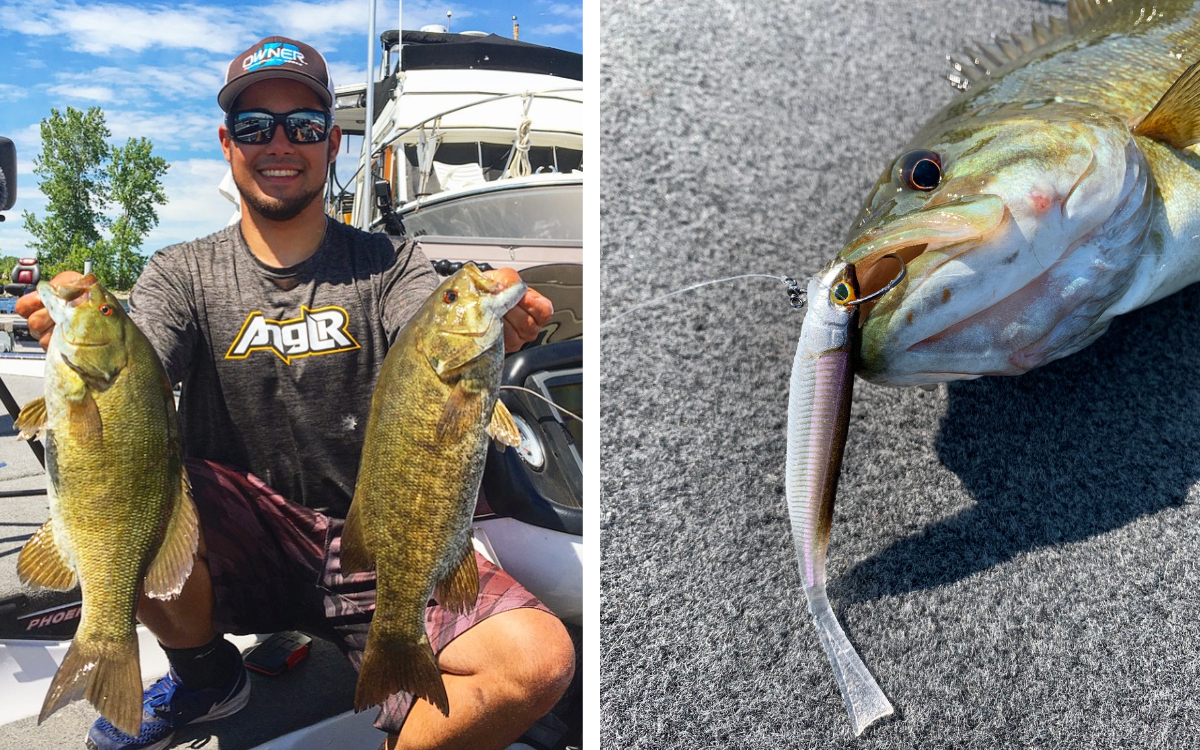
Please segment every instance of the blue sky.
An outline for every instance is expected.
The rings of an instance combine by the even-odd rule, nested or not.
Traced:
[[[173,164],[164,182],[170,203],[158,209],[160,223],[142,246],[146,254],[169,244],[201,237],[227,224],[233,206],[216,192],[225,168],[216,133],[222,114],[215,101],[229,60],[258,39],[280,33],[309,43],[326,55],[336,85],[365,79],[369,0],[241,2],[193,2],[180,4],[60,0],[0,0],[0,135],[13,139],[18,151],[18,202],[0,226],[0,255],[22,255],[28,236],[21,224],[22,209],[44,217],[45,202],[31,168],[41,148],[38,123],[54,108],[101,106],[116,144],[130,137],[148,137],[156,153]],[[511,36],[513,14],[519,17],[521,41],[582,52],[582,0],[471,0],[467,3],[407,0],[403,8],[405,29],[446,23],[449,10],[451,31],[477,30]],[[382,1],[377,7],[377,30],[396,27],[398,3]],[[338,164],[352,171],[356,156],[343,147]]]

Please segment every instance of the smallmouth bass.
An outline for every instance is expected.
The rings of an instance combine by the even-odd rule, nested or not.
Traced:
[[[854,263],[865,295],[888,280],[891,266],[877,271],[874,264],[886,254],[898,254],[908,266],[909,276],[896,290],[862,309],[858,374],[872,383],[899,386],[1022,373],[1082,349],[1103,334],[1114,317],[1158,300],[1200,279],[1200,161],[1195,144],[1200,141],[1200,69],[1200,4],[1194,0],[1164,0],[1149,5],[1128,0],[1069,0],[1067,21],[1052,17],[1049,27],[1035,23],[1031,34],[1005,38],[954,57],[951,79],[964,93],[933,116],[882,174],[834,262]]]
[[[342,537],[342,571],[377,570],[377,601],[356,689],[355,710],[379,704],[395,692],[407,691],[431,703],[447,716],[451,707],[425,628],[425,607],[431,596],[441,605],[461,613],[474,605],[478,594],[478,570],[471,543],[471,520],[483,472],[489,437],[515,447],[520,436],[509,412],[497,398],[503,362],[502,316],[526,293],[522,282],[505,288],[469,264],[441,284],[402,331],[386,356],[373,396],[358,479]]]
[[[55,325],[46,358],[45,396],[26,404],[15,425],[24,439],[42,433],[46,449],[50,518],[22,548],[17,562],[20,580],[35,587],[69,591],[78,581],[83,600],[79,628],[48,692],[38,719],[39,723],[72,700],[84,697],[120,731],[137,736],[142,722],[142,684],[134,619],[140,593],[157,598],[176,597],[190,574],[198,542],[199,526],[182,460],[172,389],[155,351],[112,294],[91,275],[58,288],[43,280],[37,290]]]

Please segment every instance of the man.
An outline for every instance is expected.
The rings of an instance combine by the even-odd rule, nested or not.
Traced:
[[[325,217],[321,196],[342,135],[332,121],[333,89],[323,57],[306,43],[269,36],[232,60],[218,100],[227,117],[218,134],[241,197],[241,222],[206,238],[164,249],[152,257],[131,296],[131,314],[155,346],[173,383],[182,381],[180,414],[185,456],[203,531],[196,566],[177,600],[141,599],[137,615],[165,648],[172,670],[145,693],[142,734],[129,738],[100,717],[86,739],[91,748],[163,748],[179,726],[233,714],[248,702],[249,685],[239,652],[220,634],[302,629],[335,641],[358,668],[374,603],[374,574],[340,574],[340,532],[352,494],[372,390],[388,346],[436,284],[436,275],[417,246],[346,227]],[[475,609],[462,616],[431,605],[425,619],[452,708],[448,718],[427,702],[402,694],[386,701],[375,724],[388,733],[388,748],[504,747],[553,706],[569,684],[574,668],[574,650],[560,621],[502,571],[480,558],[480,597]],[[510,350],[533,338],[552,311],[549,300],[531,292],[505,318],[505,344]],[[36,295],[26,295],[17,306],[45,347],[53,325]],[[504,268],[492,277],[512,284],[516,272]],[[318,310],[327,317],[310,326],[307,317]]]

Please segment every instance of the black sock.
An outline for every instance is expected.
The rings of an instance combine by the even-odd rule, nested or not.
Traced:
[[[214,640],[200,647],[177,649],[163,647],[169,662],[182,683],[192,689],[216,688],[228,685],[243,667],[240,653],[236,646],[218,634]]]

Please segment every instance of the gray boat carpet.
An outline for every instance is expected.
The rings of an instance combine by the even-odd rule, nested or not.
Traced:
[[[855,738],[805,605],[782,494],[788,378],[803,313],[789,307],[782,282],[748,278],[679,295],[602,329],[601,740],[610,748],[1172,748],[1200,746],[1200,285],[1121,318],[1090,348],[1025,376],[955,383],[930,392],[857,384],[828,562],[830,598],[842,625],[898,712]],[[1065,2],[886,1],[784,2],[602,0],[602,316],[605,320],[651,297],[707,279],[756,272],[807,278],[833,255],[871,185],[917,128],[952,97],[944,55],[995,32],[1027,31],[1030,21],[1066,15]]]

